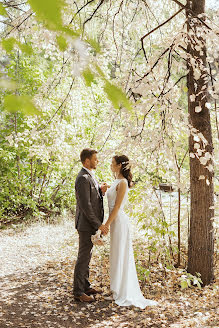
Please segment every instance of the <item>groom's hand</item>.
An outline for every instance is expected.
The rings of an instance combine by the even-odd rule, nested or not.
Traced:
[[[106,184],[105,182],[101,184],[101,188],[100,186],[103,196],[106,192],[108,187],[107,182]]]
[[[109,229],[109,228],[104,225],[101,225],[99,228],[100,231],[101,229],[101,233],[104,235],[106,235],[108,233]]]

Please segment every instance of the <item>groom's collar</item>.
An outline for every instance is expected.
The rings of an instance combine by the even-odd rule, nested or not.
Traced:
[[[82,168],[87,171],[90,175],[95,175],[92,171],[83,166]]]

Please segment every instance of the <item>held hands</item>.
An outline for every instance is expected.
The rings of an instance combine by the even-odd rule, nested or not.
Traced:
[[[101,229],[101,233],[104,235],[106,235],[109,231],[109,230],[108,226],[102,224],[99,228],[100,231]]]
[[[108,233],[109,229],[108,225],[106,224],[102,224],[99,228],[95,235],[93,235],[91,236],[91,240],[94,245],[98,245],[100,246],[104,245],[105,240],[104,236]]]
[[[95,235],[93,235],[91,236],[91,240],[94,245],[98,245],[100,246],[104,245],[104,237],[101,232],[102,231],[98,229],[98,230]]]

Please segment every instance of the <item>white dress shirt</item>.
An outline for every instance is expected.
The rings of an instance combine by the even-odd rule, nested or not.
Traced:
[[[91,175],[94,182],[95,186],[99,193],[99,185],[96,179],[94,172],[90,170],[83,166],[84,169]]]

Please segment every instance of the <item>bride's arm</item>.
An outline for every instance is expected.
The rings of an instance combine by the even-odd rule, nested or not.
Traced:
[[[127,189],[127,184],[125,180],[121,180],[121,181],[118,185],[117,195],[114,208],[113,209],[106,223],[105,222],[105,226],[109,227],[110,225],[115,219],[117,215],[121,205]]]

